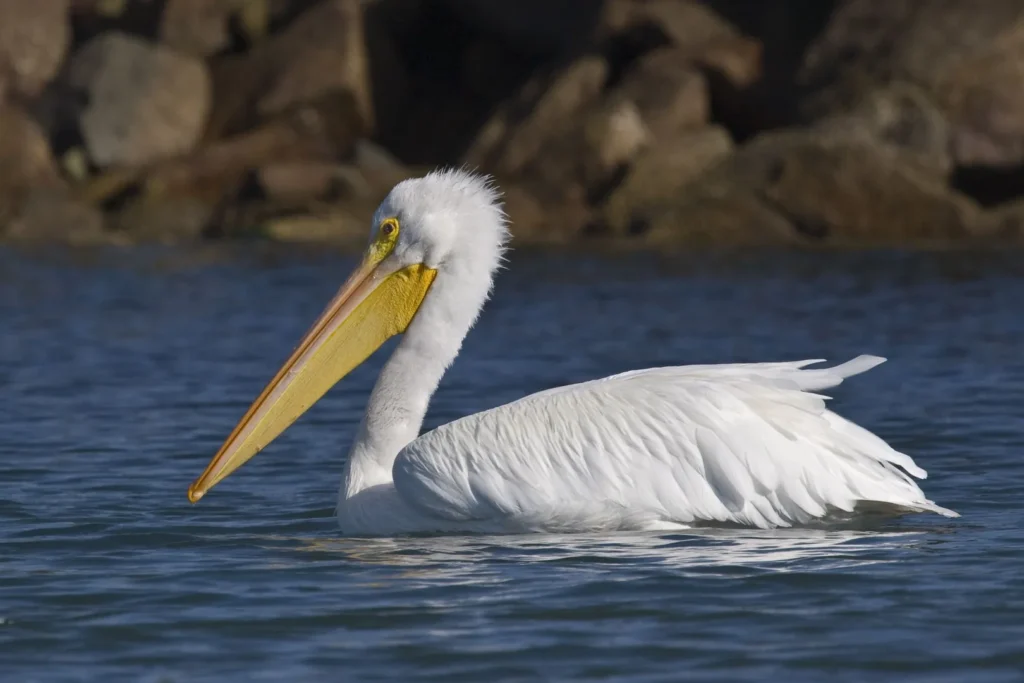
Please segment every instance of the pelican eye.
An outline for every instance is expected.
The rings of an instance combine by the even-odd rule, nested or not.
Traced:
[[[379,229],[381,236],[386,237],[391,237],[397,232],[398,228],[397,220],[392,218],[384,221],[381,225]]]

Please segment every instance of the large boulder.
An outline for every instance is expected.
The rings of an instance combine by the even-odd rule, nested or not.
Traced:
[[[501,108],[483,128],[464,157],[465,163],[505,175],[516,175],[526,170],[528,166],[560,140],[570,136],[572,131],[578,128],[581,117],[601,96],[608,73],[607,63],[599,56],[586,56],[549,76],[535,78]]]
[[[962,166],[1010,167],[1024,163],[1024,58],[1024,4],[1016,0],[987,0],[983,3],[928,0],[895,3],[888,0],[846,0],[840,3],[826,28],[807,53],[800,78],[810,92],[804,103],[804,112],[811,116],[834,113],[854,105],[875,89],[899,82],[913,83],[929,95],[948,119],[951,129],[951,147],[955,163]]]
[[[38,124],[23,110],[9,105],[0,105],[0,232],[20,210],[21,204],[32,189],[42,187],[59,187],[62,183],[45,134]]]
[[[179,52],[205,57],[216,53],[227,47],[231,41],[229,24],[235,16],[247,4],[267,10],[267,0],[259,0],[255,2],[239,0],[166,0],[160,17],[159,36],[161,43]]]
[[[699,2],[688,0],[607,0],[603,9],[601,21],[597,30],[597,37],[603,41],[624,43],[640,50],[669,45],[712,77],[718,95],[727,98],[753,84],[762,75],[761,46],[759,42],[742,34],[739,30],[720,15]]]
[[[5,90],[29,98],[37,96],[57,73],[62,63],[71,40],[69,20],[69,0],[3,0],[0,4],[0,101],[3,101]]]
[[[655,51],[646,56],[623,76],[621,82],[608,96],[612,99],[622,99],[632,101],[654,140],[665,140],[687,129],[701,126],[708,120],[710,113],[710,103],[706,80],[689,60],[685,51],[670,48]]]
[[[623,235],[641,231],[652,208],[673,200],[692,182],[727,157],[733,150],[733,143],[728,131],[718,126],[708,126],[665,139],[648,146],[637,158],[621,183],[611,194],[603,208],[603,224],[616,234]]]
[[[11,241],[49,244],[56,243],[78,245],[103,243],[112,241],[116,236],[106,232],[104,216],[100,210],[72,195],[66,188],[38,186],[31,189],[19,205],[16,213],[8,223],[5,237]]]
[[[357,139],[373,130],[374,115],[361,7],[359,0],[325,0],[304,11],[280,32],[258,44],[246,54],[228,57],[215,64],[214,73],[216,99],[209,132],[211,138],[238,132],[255,124],[301,108],[316,109],[330,122],[332,137],[339,156],[345,154]]]
[[[646,216],[648,237],[653,242],[686,244],[695,241],[716,241],[712,229],[720,231],[723,243],[801,242],[819,244],[921,244],[942,243],[971,237],[985,218],[978,204],[948,188],[942,179],[921,170],[897,149],[867,140],[817,130],[786,130],[763,134],[676,195],[650,205]]]
[[[71,87],[80,92],[85,104],[79,115],[79,128],[92,161],[100,167],[142,165],[190,151],[200,140],[207,118],[211,101],[210,79],[203,61],[122,33],[110,32],[94,38],[73,55],[68,80]]]

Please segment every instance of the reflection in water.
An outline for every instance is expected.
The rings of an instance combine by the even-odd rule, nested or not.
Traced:
[[[646,564],[679,570],[746,567],[772,571],[807,570],[812,569],[821,571],[894,560],[882,558],[883,551],[897,549],[910,550],[925,537],[926,531],[871,532],[867,531],[790,529],[769,531],[708,529],[668,535],[645,533],[500,536],[444,536],[361,539],[311,539],[300,542],[296,550],[340,555],[351,561],[413,569],[409,576],[451,579],[474,573],[471,563],[483,557],[493,558],[498,554],[503,561],[527,563],[555,562],[594,565],[640,561]]]

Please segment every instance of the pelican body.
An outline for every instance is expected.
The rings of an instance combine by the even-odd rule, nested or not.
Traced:
[[[336,510],[345,534],[578,532],[676,529],[709,524],[731,524],[762,528],[789,527],[863,509],[958,515],[928,500],[915,481],[927,475],[910,457],[894,450],[878,437],[827,409],[821,392],[884,361],[867,355],[832,368],[810,368],[816,361],[651,368],[540,392],[494,409],[466,417],[419,435],[429,401],[488,297],[509,236],[498,190],[487,177],[452,169],[397,183],[373,216],[369,242],[361,262],[188,491],[192,503],[270,443],[334,385],[394,335],[403,335],[379,376],[349,454]]]

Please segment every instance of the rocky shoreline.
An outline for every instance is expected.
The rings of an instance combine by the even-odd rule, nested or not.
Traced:
[[[601,244],[662,248],[732,245],[885,246],[998,246],[1024,243],[1024,4],[1011,0],[970,3],[954,0],[859,0],[747,2],[740,0],[364,0],[4,0],[0,5],[0,242],[88,244],[252,239],[356,245],[365,238],[369,213],[395,181],[440,165],[469,166],[495,175],[503,187],[518,246]]]

